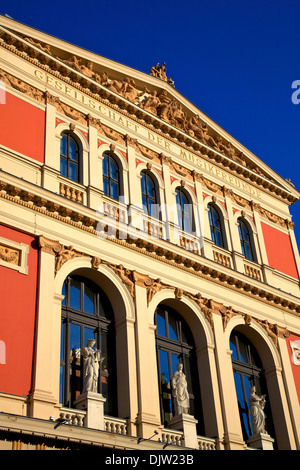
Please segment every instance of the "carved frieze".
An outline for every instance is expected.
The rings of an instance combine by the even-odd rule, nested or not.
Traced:
[[[1,260],[7,263],[13,264],[18,266],[20,262],[20,257],[21,253],[20,250],[18,250],[0,243],[0,260]]]

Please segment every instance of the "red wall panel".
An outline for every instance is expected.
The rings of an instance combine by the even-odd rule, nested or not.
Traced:
[[[289,235],[278,230],[264,223],[261,223],[264,238],[268,260],[269,266],[281,272],[297,279],[299,279],[296,265],[292,247]]]
[[[5,94],[5,103],[0,105],[0,144],[13,150],[43,163],[44,161],[45,122],[45,112],[23,100],[7,92]]]
[[[1,351],[2,351],[0,363],[0,392],[10,393],[16,395],[27,396],[31,387],[34,339],[37,285],[38,251],[34,237],[0,225],[0,236],[13,241],[29,245],[28,264],[28,274],[22,274],[15,270],[7,267],[0,266],[1,305],[0,312],[0,333]],[[5,346],[5,355],[3,350]],[[5,360],[3,364],[3,357]]]
[[[297,392],[299,401],[299,405],[300,403],[300,337],[291,334],[287,340],[288,349],[290,357],[292,370],[295,382]]]

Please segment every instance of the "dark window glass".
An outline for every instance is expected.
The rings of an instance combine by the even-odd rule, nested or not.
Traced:
[[[157,196],[155,184],[151,176],[146,171],[142,171],[141,176],[141,187],[142,199],[143,209],[145,213],[155,218],[159,218],[159,213],[157,200]]]
[[[251,260],[249,261],[254,261],[254,259],[252,245],[251,235],[249,230],[247,224],[240,219],[238,219],[238,223],[239,233],[241,245],[242,252],[246,259]]]
[[[61,175],[70,179],[76,182],[80,182],[80,158],[79,147],[76,141],[70,133],[63,133],[61,138],[60,147],[60,171]]]
[[[114,157],[109,153],[105,153],[103,160],[103,186],[104,194],[109,197],[118,201],[119,197],[119,192],[120,185],[119,174],[119,170],[118,165]]]
[[[163,425],[167,427],[174,414],[174,404],[172,394],[171,380],[177,369],[179,363],[183,363],[183,371],[186,375],[190,400],[190,414],[194,415],[198,422],[198,433],[203,435],[204,433],[202,414],[201,398],[200,393],[194,342],[190,329],[182,317],[175,311],[169,307],[162,304],[157,308],[155,315],[155,321],[157,326],[156,335],[157,356],[158,362],[159,387],[161,411],[161,417]]]
[[[222,227],[219,212],[212,204],[209,204],[209,213],[208,211],[209,218],[211,237],[212,241],[218,246],[224,248],[224,244],[222,231]]]
[[[181,229],[182,230],[191,234],[193,230],[193,218],[192,205],[189,200],[189,199],[185,193],[181,188],[177,188],[176,193],[176,202],[178,219],[178,223]]]
[[[253,432],[250,410],[249,401],[250,390],[251,386],[255,386],[258,395],[267,395],[267,390],[261,361],[257,352],[253,345],[244,335],[239,332],[233,331],[230,338],[230,345],[232,352],[232,361],[237,397],[241,421],[244,440],[247,441]],[[267,397],[265,413],[267,417],[266,422],[267,432],[274,438],[275,436],[271,413],[269,400]]]
[[[106,399],[104,407],[106,415],[117,416],[116,386],[115,335],[112,307],[105,293],[93,282],[79,276],[69,276],[65,281],[62,291],[65,296],[62,306],[61,353],[60,376],[60,391],[61,403],[68,407],[74,407],[74,402],[82,391],[83,383],[82,374],[83,370],[82,351],[87,344],[88,339],[96,339],[95,348],[100,349],[101,353],[101,361],[98,388],[98,392],[103,394]]]

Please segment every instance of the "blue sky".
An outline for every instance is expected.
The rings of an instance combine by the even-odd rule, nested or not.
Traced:
[[[174,80],[176,89],[284,178],[290,178],[296,187],[300,190],[300,104],[292,103],[292,83],[300,78],[299,48],[300,44],[300,0],[262,0],[258,1],[216,0],[209,2],[200,0],[146,1],[129,0],[124,1],[68,2],[54,0],[50,2],[2,0],[0,8],[0,13],[9,15],[18,21],[111,59],[147,73],[153,64],[165,62],[168,76]],[[300,201],[291,207],[298,243],[300,247]]]

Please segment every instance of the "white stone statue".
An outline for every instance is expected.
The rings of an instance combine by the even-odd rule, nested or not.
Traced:
[[[183,413],[188,415],[189,411],[189,393],[188,393],[186,377],[182,370],[183,370],[183,366],[181,363],[177,365],[177,370],[172,378],[172,388],[175,405],[175,416]]]
[[[88,391],[97,392],[98,386],[97,388],[99,372],[100,354],[100,350],[94,350],[93,347],[96,342],[94,339],[89,339],[87,342],[87,346],[83,350],[83,393]]]
[[[250,411],[252,418],[253,431],[253,435],[261,433],[266,433],[265,424],[265,420],[266,416],[264,412],[265,402],[266,404],[265,395],[259,396],[256,393],[256,389],[253,385],[250,389],[249,401],[250,407]]]

